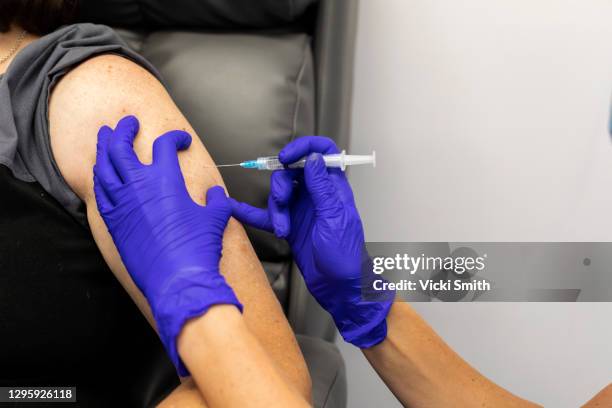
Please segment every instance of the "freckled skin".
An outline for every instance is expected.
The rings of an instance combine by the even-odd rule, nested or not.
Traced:
[[[49,114],[52,150],[62,175],[71,187],[86,204],[88,218],[94,238],[110,268],[153,326],[154,322],[145,298],[134,284],[124,267],[96,207],[93,191],[93,172],[98,128],[105,124],[113,126],[126,114],[137,115],[141,124],[141,130],[135,141],[134,148],[142,163],[150,163],[152,155],[151,146],[156,137],[170,130],[181,129],[193,135],[192,146],[186,151],[179,153],[181,167],[192,200],[205,205],[205,192],[213,185],[225,185],[217,169],[205,167],[214,164],[203,144],[162,86],[151,74],[136,64],[117,56],[105,55],[89,60],[67,74],[54,89],[51,97]],[[232,218],[225,232],[221,270],[244,306],[244,315],[247,325],[269,354],[287,381],[309,399],[311,386],[309,374],[291,329],[268,283],[263,270],[241,225]],[[182,387],[178,392],[194,395],[193,387]]]

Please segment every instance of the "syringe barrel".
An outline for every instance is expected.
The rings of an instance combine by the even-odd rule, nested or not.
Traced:
[[[342,153],[322,155],[327,167],[339,168],[344,171],[346,167],[350,165],[371,164],[376,167],[376,159],[375,152],[370,155],[347,155],[345,151],[340,152]],[[247,168],[256,168],[259,170],[278,170],[286,168],[279,160],[277,156],[270,156],[268,157],[261,157],[251,163],[255,164]],[[306,162],[306,158],[301,159],[288,165],[287,168],[303,168]]]
[[[326,167],[336,168],[340,168],[344,169],[345,166],[343,165],[344,161],[342,159],[342,154],[329,154],[323,156]],[[303,168],[306,162],[306,158],[303,158],[295,162],[288,165],[289,168]]]
[[[339,168],[344,171],[347,166],[355,165],[372,164],[375,168],[376,164],[376,156],[374,151],[371,155],[347,155],[344,150],[340,153],[323,155],[323,158],[327,167]],[[293,163],[288,166],[290,168],[300,168],[304,167],[306,161],[305,157],[297,162]]]
[[[345,159],[346,155],[344,150],[342,153],[336,154],[329,154],[323,155],[323,157],[326,167],[337,168],[345,169]],[[288,166],[290,168],[304,168],[306,161],[307,157],[305,157],[293,163]]]
[[[257,169],[260,170],[270,170],[268,171],[284,169],[284,165],[280,162],[277,156],[271,156],[267,157],[259,157],[257,160]]]

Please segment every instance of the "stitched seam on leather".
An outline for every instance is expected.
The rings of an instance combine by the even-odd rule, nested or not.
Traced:
[[[292,129],[290,141],[294,140],[297,132],[297,125],[298,115],[300,103],[301,94],[300,89],[300,83],[304,75],[307,58],[307,53],[309,49],[307,40],[304,40],[304,46],[303,55],[300,69],[298,72],[295,83],[296,93],[296,99],[294,107]]]
[[[332,391],[334,388],[338,379],[340,370],[336,370],[336,372],[333,380],[325,397],[322,407],[324,408],[326,407],[331,394],[332,394]]]

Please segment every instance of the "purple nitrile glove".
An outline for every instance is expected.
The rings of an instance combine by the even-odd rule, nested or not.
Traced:
[[[339,153],[335,143],[326,137],[301,137],[286,146],[279,154],[279,160],[286,165],[308,156],[304,170],[281,170],[273,172],[271,178],[271,191],[268,201],[268,209],[255,208],[231,199],[233,215],[239,220],[249,225],[275,233],[279,237],[286,238],[291,247],[297,264],[302,273],[308,289],[325,310],[331,314],[340,332],[345,340],[361,348],[366,348],[376,345],[385,339],[387,331],[386,318],[392,304],[393,293],[384,293],[372,300],[362,297],[362,284],[368,284],[374,277],[362,264],[369,261],[365,248],[363,228],[354,200],[351,188],[343,171],[335,168],[326,168],[321,154]]]
[[[118,123],[114,131],[106,125],[99,130],[96,163],[94,167],[94,188],[98,209],[105,222],[123,262],[132,278],[147,299],[152,310],[162,342],[181,376],[189,374],[178,354],[176,342],[183,325],[190,319],[203,314],[212,306],[218,304],[234,304],[242,311],[242,306],[231,288],[220,273],[219,264],[222,252],[222,237],[231,213],[231,207],[222,187],[216,186],[207,191],[207,206],[201,206],[194,202],[189,195],[180,169],[177,152],[190,146],[191,136],[183,131],[171,131],[157,138],[153,145],[153,161],[151,165],[142,165],[133,149],[133,141],[139,130],[138,119],[128,115]]]

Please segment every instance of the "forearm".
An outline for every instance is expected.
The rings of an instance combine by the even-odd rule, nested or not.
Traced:
[[[208,407],[203,398],[202,394],[191,377],[186,379],[156,406],[159,408],[204,408]]]
[[[205,314],[188,322],[183,328],[178,340],[179,354],[190,371],[208,406],[239,407],[247,406],[262,407],[309,406],[298,392],[283,379],[262,347],[248,329],[240,312],[234,306],[223,305],[213,307]]]
[[[377,346],[362,350],[364,354],[394,394],[405,406],[416,407],[480,406],[487,407],[533,407],[537,405],[517,397],[487,379],[455,353],[407,303],[395,302],[388,316],[388,331],[387,338]]]
[[[274,294],[268,282],[260,261],[257,257],[243,227],[235,219],[230,219],[223,241],[223,254],[220,266],[221,272],[225,277],[229,285],[233,288],[244,307],[243,315],[245,324],[249,330],[263,347],[281,373],[283,378],[296,387],[305,398],[310,399],[311,383],[306,365],[294,335]]]

